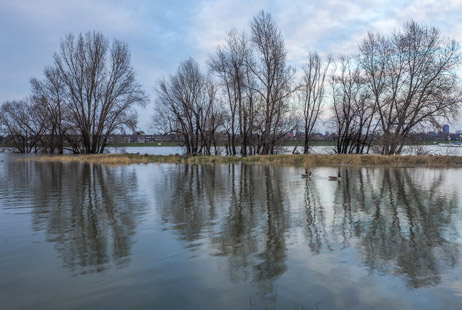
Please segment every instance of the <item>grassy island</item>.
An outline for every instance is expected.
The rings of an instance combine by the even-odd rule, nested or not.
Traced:
[[[408,167],[412,166],[435,167],[462,167],[462,156],[436,156],[428,155],[424,156],[398,155],[387,156],[383,155],[367,155],[319,154],[297,155],[288,154],[274,155],[262,155],[245,157],[227,156],[197,156],[175,155],[109,154],[96,154],[94,155],[47,155],[26,157],[17,160],[29,161],[50,162],[82,162],[109,165],[121,165],[136,164],[159,163],[198,164],[217,163],[235,163],[272,164],[285,164],[309,167],[314,166],[398,166]]]

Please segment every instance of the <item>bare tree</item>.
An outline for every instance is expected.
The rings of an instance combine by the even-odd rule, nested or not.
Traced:
[[[309,153],[309,148],[310,136],[311,136],[316,124],[322,110],[325,93],[325,79],[332,60],[329,56],[325,61],[315,52],[310,52],[308,56],[308,62],[303,69],[304,73],[302,82],[299,88],[298,95],[298,101],[303,111],[304,148],[303,153],[305,154]]]
[[[66,134],[70,129],[71,123],[66,116],[65,96],[65,86],[61,78],[57,69],[52,67],[47,67],[44,72],[45,78],[41,81],[35,78],[31,78],[32,94],[32,98],[36,103],[41,105],[45,114],[49,121],[48,136],[48,145],[50,153],[54,153],[55,147],[61,155],[64,151]]]
[[[41,106],[27,99],[26,100],[6,102],[1,105],[0,110],[0,122],[3,126],[4,133],[18,152],[23,153],[39,152],[42,148],[44,146],[42,138],[48,126],[48,120]]]
[[[336,152],[346,154],[353,153],[357,153],[361,154],[369,151],[372,139],[377,126],[377,122],[374,116],[376,110],[365,81],[361,74],[361,70],[358,63],[354,57],[340,57],[336,63],[333,72],[331,81],[334,117],[334,123],[336,130]]]
[[[227,35],[226,41],[223,46],[218,46],[216,53],[209,61],[209,66],[213,73],[218,76],[221,85],[224,90],[228,105],[228,114],[229,124],[227,127],[228,137],[231,155],[236,155],[236,133],[238,132],[241,139],[241,153],[244,157],[247,153],[247,149],[249,141],[249,131],[251,119],[249,108],[250,104],[248,94],[248,84],[246,72],[249,55],[249,47],[248,41],[244,33],[239,33],[235,30],[231,30]]]
[[[292,81],[295,70],[286,64],[286,52],[281,34],[271,16],[261,11],[251,22],[252,31],[249,42],[244,33],[231,30],[228,34],[224,45],[218,47],[216,52],[209,60],[210,71],[218,78],[219,90],[213,97],[213,117],[202,117],[199,111],[203,111],[203,107],[198,109],[198,102],[202,102],[204,98],[212,98],[205,90],[205,83],[192,81],[203,81],[207,79],[199,71],[195,62],[190,60],[180,65],[178,72],[167,80],[162,80],[157,86],[158,102],[156,109],[155,122],[158,128],[177,133],[181,136],[188,154],[208,153],[206,137],[216,137],[215,133],[210,135],[201,135],[205,128],[193,120],[198,117],[209,120],[219,120],[213,128],[220,128],[227,136],[227,154],[236,155],[239,143],[242,156],[257,154],[269,154],[275,152],[275,148],[279,141],[296,127],[294,108],[288,103],[293,92]],[[193,96],[183,94],[192,92]],[[220,102],[226,102],[225,107]]]
[[[461,62],[460,48],[456,42],[442,36],[436,28],[423,26],[413,22],[405,23],[403,28],[389,37],[384,37],[379,35],[369,34],[360,45],[361,55],[361,65],[366,77],[367,84],[373,96],[383,136],[383,143],[382,154],[391,154],[400,153],[408,136],[418,126],[430,123],[436,124],[441,120],[455,115],[459,109],[462,98],[455,69]]]
[[[253,59],[250,55],[247,59],[247,65],[245,67],[245,72],[244,72],[246,84],[246,89],[244,102],[243,109],[243,121],[246,125],[243,130],[244,133],[243,138],[242,147],[248,146],[246,150],[244,147],[244,154],[242,148],[241,151],[242,155],[252,155],[257,154],[258,148],[258,135],[256,132],[256,124],[258,116],[262,113],[261,105],[258,104],[258,92],[255,90],[257,86],[257,81],[251,70],[250,66],[248,64],[253,63]]]
[[[176,133],[180,135],[185,146],[187,154],[211,154],[211,147],[216,144],[215,134],[220,124],[222,118],[221,111],[216,96],[216,88],[211,79],[201,73],[198,64],[194,59],[191,58],[180,64],[176,74],[170,76],[168,80],[164,79],[158,82],[156,89],[157,96],[158,95],[154,121],[158,128],[166,133]]]
[[[294,128],[289,125],[287,116],[291,113],[288,98],[293,92],[292,81],[295,71],[292,67],[288,66],[286,62],[287,54],[282,36],[274,20],[270,14],[261,11],[253,19],[251,23],[251,40],[254,50],[255,61],[249,62],[248,65],[251,72],[255,79],[255,84],[251,86],[251,90],[258,96],[257,100],[261,107],[262,114],[256,129],[260,131],[260,140],[257,152],[261,154],[268,154],[273,153],[277,142]]]
[[[127,129],[134,129],[136,125],[137,115],[134,108],[136,104],[145,105],[148,99],[135,78],[135,73],[130,63],[130,54],[126,44],[116,40],[110,45],[108,40],[100,33],[90,32],[76,36],[69,34],[62,40],[59,52],[54,54],[54,66],[45,69],[45,76],[42,81],[31,79],[34,99],[44,103],[52,122],[53,128],[51,132],[59,135],[59,152],[63,152],[63,135],[74,152],[83,153],[103,153],[108,141],[109,135],[117,131],[123,132]],[[67,123],[65,128],[63,125],[64,117]]]

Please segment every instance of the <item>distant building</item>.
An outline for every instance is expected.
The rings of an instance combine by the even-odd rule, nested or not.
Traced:
[[[449,134],[450,132],[450,126],[448,124],[444,124],[442,128],[443,128],[443,134]]]

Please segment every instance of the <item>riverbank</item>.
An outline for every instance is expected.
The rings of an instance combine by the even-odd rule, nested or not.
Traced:
[[[151,155],[129,154],[95,154],[93,155],[47,155],[26,157],[17,159],[23,161],[54,162],[82,162],[109,165],[123,165],[136,164],[159,163],[197,164],[218,163],[236,163],[273,164],[286,164],[309,167],[314,166],[389,166],[410,167],[414,166],[435,167],[462,167],[462,156],[436,156],[428,155],[424,156],[396,155],[391,156],[377,155],[351,155],[335,154],[331,155],[323,154],[294,155],[292,154],[270,155],[262,155],[245,157],[225,156],[196,156],[174,155]]]

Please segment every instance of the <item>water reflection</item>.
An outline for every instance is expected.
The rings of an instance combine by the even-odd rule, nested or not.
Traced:
[[[160,197],[162,200],[159,211],[164,223],[170,222],[174,225],[173,229],[181,235],[179,239],[189,242],[188,245],[193,251],[199,244],[193,243],[201,237],[205,229],[213,226],[213,222],[216,217],[216,207],[217,199],[222,198],[225,185],[222,178],[218,177],[213,166],[181,165],[177,165],[175,171],[162,176],[164,179],[163,186],[156,188],[156,197]]]
[[[143,204],[140,199],[131,195],[137,188],[137,177],[135,172],[128,169],[119,169],[97,165],[66,163],[17,163],[9,165],[10,170],[8,179],[17,181],[15,188],[22,188],[32,200],[27,205],[31,205],[33,231],[44,231],[46,235],[46,241],[53,243],[64,266],[76,273],[87,273],[100,272],[110,268],[113,264],[118,267],[126,266],[130,262],[131,248],[133,243],[132,238],[136,228],[136,217],[142,212]],[[18,173],[19,170],[27,171],[27,173]]]
[[[445,195],[443,170],[430,171],[415,169],[342,169],[343,182],[329,182],[321,176],[301,181],[303,189],[302,210],[298,212],[298,205],[290,205],[291,197],[300,197],[299,188],[288,185],[287,168],[279,167],[239,165],[219,166],[206,166],[178,166],[175,174],[166,175],[165,186],[159,190],[163,193],[170,192],[171,199],[162,208],[164,223],[172,225],[188,248],[199,249],[206,240],[210,239],[213,255],[224,257],[228,259],[230,277],[232,281],[251,281],[260,287],[262,296],[274,296],[273,282],[287,270],[287,245],[300,224],[303,229],[306,243],[312,255],[319,255],[322,251],[333,252],[348,248],[357,248],[366,267],[372,272],[393,274],[403,276],[409,287],[416,288],[435,285],[441,283],[441,274],[459,262],[459,245],[456,241],[458,234],[454,221],[459,212],[457,194]],[[330,195],[320,194],[329,190],[326,186],[334,189]]]
[[[363,256],[365,264],[372,270],[403,275],[410,287],[416,288],[439,284],[441,280],[440,274],[449,267],[454,267],[459,260],[459,246],[456,239],[458,232],[454,225],[458,211],[457,194],[445,195],[442,171],[437,171],[423,179],[420,171],[413,169],[386,169],[374,170],[345,170],[346,178],[337,189],[334,220],[332,227],[333,235],[340,235],[345,246],[350,246],[350,240],[359,238],[359,248]]]
[[[246,166],[235,166],[233,165],[229,167],[230,173],[230,192],[231,196],[229,205],[220,229],[214,236],[212,243],[215,251],[214,255],[228,257],[230,276],[231,280],[235,282],[252,280],[252,267],[255,256],[258,252],[259,242],[256,229],[258,221],[255,215],[256,210],[259,203],[256,196],[256,183],[252,182],[254,178],[254,169],[250,169]]]
[[[248,281],[255,283],[260,287],[261,295],[270,298],[275,295],[273,291],[273,281],[286,271],[287,248],[285,235],[290,230],[288,206],[286,200],[287,190],[284,185],[285,172],[281,169],[267,166],[230,165],[226,166],[194,165],[190,166],[178,166],[176,173],[165,175],[164,187],[160,188],[158,195],[171,197],[162,207],[161,213],[165,223],[177,231],[180,239],[186,241],[186,247],[194,250],[200,247],[205,238],[210,238],[212,255],[228,258],[230,279],[235,282]]]
[[[327,238],[328,233],[326,229],[326,213],[323,204],[321,200],[319,191],[314,180],[306,179],[304,186],[304,211],[306,219],[305,231],[305,236],[311,253],[315,255],[320,254],[322,248],[325,247],[329,250],[332,250],[331,244],[328,237]]]
[[[364,308],[387,305],[422,305],[423,295],[430,296],[424,301],[444,295],[441,300],[457,303],[457,297],[450,286],[457,287],[460,274],[460,234],[461,210],[458,195],[448,184],[461,188],[448,178],[448,169],[340,168],[342,182],[329,182],[327,175],[336,175],[338,168],[315,168],[310,179],[300,179],[301,168],[238,164],[231,165],[139,165],[124,167],[108,167],[95,165],[51,163],[26,163],[13,161],[0,168],[0,199],[0,210],[10,221],[27,214],[27,225],[32,219],[32,231],[52,244],[66,271],[71,270],[73,275],[91,273],[92,276],[71,277],[84,288],[102,282],[114,291],[98,291],[102,301],[108,293],[114,299],[136,295],[140,305],[169,305],[164,308],[181,308],[187,305],[201,305],[205,308],[222,308],[225,299],[229,308],[305,309],[317,304],[326,308]],[[5,277],[4,287],[12,287],[24,282],[12,272]],[[33,249],[18,237],[22,243],[17,247],[11,246],[10,256]],[[0,272],[7,269],[7,255],[0,255]],[[213,296],[201,304],[204,292]],[[121,283],[119,287],[110,283],[113,279]],[[31,262],[34,258],[25,258],[23,264]],[[453,272],[455,279],[448,279]]]

